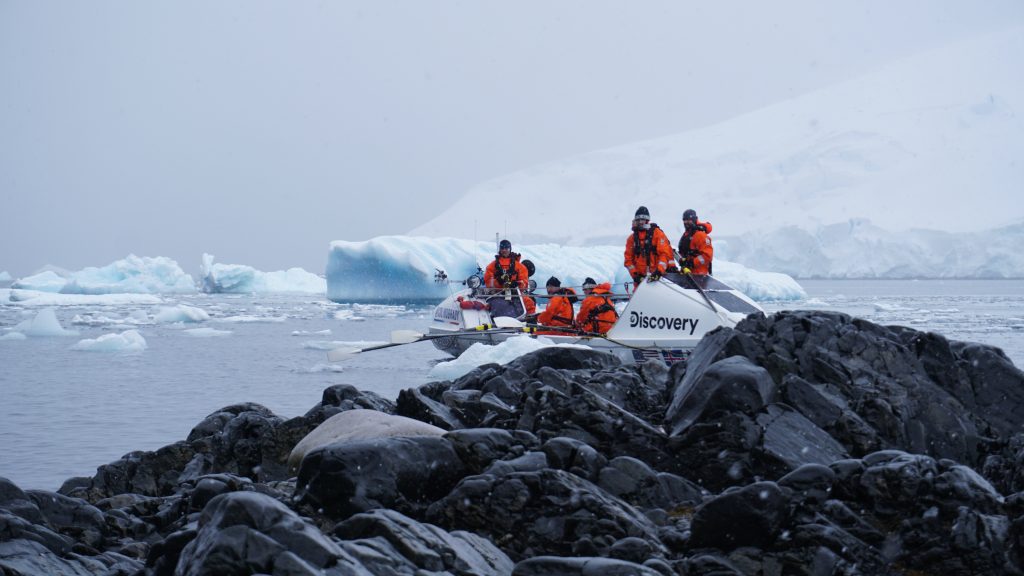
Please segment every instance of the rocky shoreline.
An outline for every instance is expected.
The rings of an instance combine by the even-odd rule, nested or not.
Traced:
[[[543,349],[502,366],[486,365],[455,381],[403,390],[395,402],[344,384],[325,389],[322,401],[303,416],[285,420],[256,404],[234,404],[206,417],[185,439],[152,452],[134,452],[99,468],[95,476],[69,479],[58,491],[24,490],[0,477],[0,574],[165,575],[175,574],[374,575],[406,574],[629,575],[1023,574],[1024,543],[1024,374],[996,348],[826,312],[787,312],[749,318],[734,329],[718,329],[703,340],[686,367],[623,366],[612,356],[587,350]],[[436,427],[438,433],[365,435],[303,448],[297,470],[289,470],[289,456],[299,442],[328,419],[358,409],[405,417]]]

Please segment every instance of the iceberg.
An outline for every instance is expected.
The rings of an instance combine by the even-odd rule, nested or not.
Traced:
[[[264,272],[247,265],[214,263],[214,256],[203,253],[201,272],[202,279],[201,286],[202,291],[208,293],[295,293],[324,294],[326,290],[326,280],[318,275],[297,267],[282,271]]]
[[[495,251],[492,243],[450,238],[383,236],[362,242],[336,241],[330,244],[327,268],[327,297],[334,302],[437,302],[463,287],[459,283],[493,260]],[[617,290],[624,291],[623,283],[631,281],[623,264],[625,237],[622,246],[562,246],[557,244],[513,245],[513,250],[534,263],[537,271],[533,277],[541,287],[551,275],[558,277],[564,286],[580,286],[586,277],[618,284]],[[806,298],[806,294],[797,282],[785,274],[760,272],[735,263],[715,260],[716,277],[758,300],[796,300]],[[443,271],[446,278],[436,277]]]
[[[166,257],[139,257],[131,254],[124,259],[116,261],[104,267],[88,267],[64,277],[52,271],[47,271],[19,280],[12,284],[12,288],[39,291],[89,295],[131,293],[141,294],[192,293],[196,291],[194,280],[189,274],[184,273],[176,261]]]
[[[4,283],[8,283],[12,281],[12,277],[8,271],[4,270],[0,272],[0,284]]]
[[[119,334],[112,333],[103,335],[95,339],[84,339],[72,346],[72,350],[105,352],[126,351],[141,351],[147,349],[147,344],[145,339],[137,330],[127,330]]]
[[[56,336],[73,336],[78,334],[78,331],[64,329],[52,308],[46,308],[41,310],[31,319],[23,321],[15,326],[13,330],[21,333],[27,336],[37,336],[41,337]]]

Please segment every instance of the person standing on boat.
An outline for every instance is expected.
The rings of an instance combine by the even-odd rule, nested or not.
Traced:
[[[562,288],[560,280],[553,276],[546,282],[546,291],[551,296],[544,311],[537,316],[538,323],[545,326],[554,327],[572,327],[574,320],[574,311],[573,304],[576,299],[576,292],[571,288]],[[556,331],[541,331],[537,334],[564,335],[568,332],[554,330]]]
[[[583,291],[587,296],[584,300],[576,317],[576,323],[579,328],[585,331],[602,334],[607,333],[618,319],[618,314],[608,295],[611,293],[611,284],[607,282],[600,284],[588,276],[583,285]]]
[[[673,257],[671,243],[665,233],[655,224],[650,222],[650,215],[648,209],[644,206],[640,206],[635,213],[632,223],[632,233],[626,242],[624,264],[633,280],[634,284],[638,284],[646,275],[655,280],[665,273],[673,261]]]
[[[687,209],[682,216],[685,230],[679,241],[678,250],[680,261],[680,266],[685,270],[689,269],[693,274],[708,275],[712,273],[713,246],[709,234],[713,228],[709,222],[700,222],[694,209]]]
[[[499,244],[499,252],[487,267],[484,276],[485,287],[497,290],[510,289],[518,289],[525,292],[528,286],[529,271],[520,260],[520,254],[513,253],[511,242],[504,238]]]

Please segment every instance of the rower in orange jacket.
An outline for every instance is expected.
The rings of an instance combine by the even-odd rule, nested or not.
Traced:
[[[632,224],[632,233],[626,242],[624,263],[634,283],[639,283],[646,276],[651,276],[654,280],[664,274],[674,261],[671,243],[663,231],[655,224],[651,223],[648,209],[644,206],[640,206],[636,211]]]
[[[702,222],[698,220],[696,213],[693,209],[687,209],[683,214],[683,219],[685,230],[679,241],[678,250],[681,259],[680,266],[688,269],[694,274],[707,275],[712,273],[713,248],[711,239],[708,235],[712,229],[710,222]]]
[[[570,288],[562,288],[560,280],[553,276],[547,281],[546,288],[548,293],[551,297],[544,311],[539,314],[537,320],[539,324],[552,327],[571,327],[574,322],[574,314],[573,303],[576,298],[576,293]],[[557,335],[565,335],[570,332],[565,331],[549,330],[547,331],[539,331],[538,334]]]
[[[528,286],[529,273],[527,269],[520,261],[520,255],[511,251],[512,246],[509,240],[501,240],[498,253],[493,261],[487,266],[484,276],[484,283],[486,287],[492,289],[517,288],[525,292]]]
[[[618,319],[618,314],[608,295],[611,291],[611,284],[606,282],[598,285],[592,278],[587,278],[583,285],[583,292],[588,295],[584,300],[576,317],[577,327],[585,331],[603,334],[608,332]]]

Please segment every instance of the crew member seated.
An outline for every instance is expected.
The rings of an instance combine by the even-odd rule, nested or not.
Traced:
[[[522,255],[512,252],[511,241],[504,239],[499,242],[499,250],[494,259],[487,267],[484,274],[484,285],[490,290],[499,294],[488,299],[492,317],[507,316],[519,318],[525,313],[524,305],[520,294],[528,289],[529,273],[525,265],[520,260]]]

